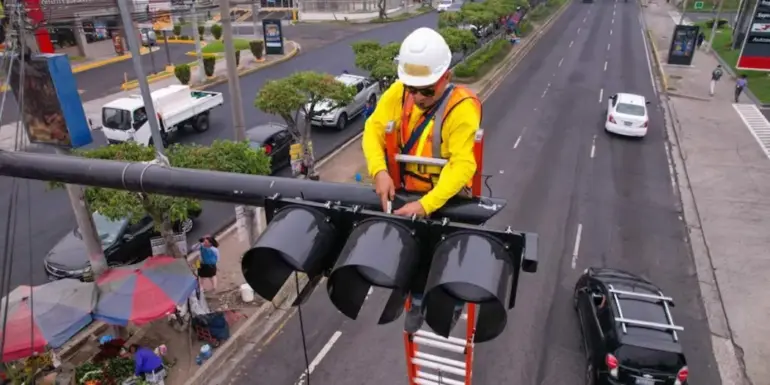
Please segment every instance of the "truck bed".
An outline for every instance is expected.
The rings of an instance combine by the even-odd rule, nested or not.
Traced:
[[[188,120],[202,113],[210,110],[216,107],[223,105],[223,97],[222,93],[205,91],[191,91],[191,95],[193,100],[192,104],[188,105],[180,105],[176,108],[165,112],[161,114],[162,121],[164,128],[170,128]]]

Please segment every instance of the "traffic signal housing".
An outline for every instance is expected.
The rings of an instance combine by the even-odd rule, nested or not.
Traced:
[[[386,324],[399,318],[410,292],[423,292],[426,323],[439,335],[448,336],[457,321],[455,308],[466,303],[479,304],[475,342],[492,340],[502,332],[507,321],[507,311],[514,306],[520,270],[535,272],[537,267],[537,238],[536,234],[515,232],[511,229],[497,230],[442,220],[410,218],[329,202],[324,204],[276,195],[264,200],[268,226],[242,260],[243,276],[257,294],[271,301],[293,272],[307,273],[310,282],[317,283],[324,274],[328,275],[327,292],[334,306],[347,317],[356,319],[372,286],[390,289],[391,293],[383,309],[378,323]]]

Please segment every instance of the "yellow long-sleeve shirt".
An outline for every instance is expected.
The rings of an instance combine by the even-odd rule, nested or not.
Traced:
[[[448,163],[443,167],[438,181],[433,189],[419,200],[427,214],[431,214],[440,208],[451,198],[458,194],[474,176],[477,166],[473,152],[476,132],[480,127],[481,115],[471,100],[463,100],[454,108],[443,123],[442,134],[441,157],[447,159]],[[404,87],[402,83],[397,81],[384,92],[374,111],[365,124],[362,145],[369,173],[373,179],[379,172],[388,170],[385,158],[385,130],[389,122],[393,121],[396,125],[400,125]],[[419,107],[415,106],[410,118],[409,133],[415,127],[423,112]],[[432,132],[433,121],[424,130],[422,141]]]

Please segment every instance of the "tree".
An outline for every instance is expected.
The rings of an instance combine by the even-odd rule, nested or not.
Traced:
[[[294,74],[284,78],[268,81],[255,96],[254,106],[267,113],[280,116],[286,123],[293,138],[293,142],[302,144],[303,151],[303,161],[308,177],[313,178],[317,177],[315,170],[315,160],[312,148],[308,145],[311,141],[311,124],[313,117],[340,107],[352,101],[356,94],[356,89],[338,81],[332,75],[309,71]],[[321,103],[326,104],[320,109]]]
[[[85,192],[85,198],[91,209],[112,220],[127,218],[134,224],[149,214],[152,218],[156,229],[165,240],[171,254],[178,257],[182,257],[173,240],[174,231],[173,224],[185,221],[201,209],[200,201],[190,198],[138,193],[122,190],[88,187]],[[172,166],[181,168],[202,169],[256,175],[265,175],[270,173],[270,159],[263,151],[253,151],[248,142],[218,141],[207,147],[198,145],[174,145],[168,148],[166,154]],[[112,145],[86,150],[77,150],[74,154],[85,158],[134,162],[152,162],[155,158],[155,149],[151,146],[143,146],[133,142],[125,142],[120,144]],[[63,188],[64,184],[54,183],[53,186]]]
[[[377,2],[377,6],[379,13],[379,19],[382,20],[387,19],[386,4],[386,0],[378,0]]]
[[[453,53],[464,53],[474,48],[477,44],[477,40],[472,31],[463,29],[451,28],[443,28],[438,30],[439,32],[445,40]]]
[[[371,77],[381,83],[381,88],[385,89],[385,84],[382,83],[383,79],[394,79],[397,74],[397,66],[395,60],[400,48],[400,43],[394,42],[382,46],[379,42],[370,40],[354,42],[352,46],[355,56],[355,63],[356,67],[369,73]]]

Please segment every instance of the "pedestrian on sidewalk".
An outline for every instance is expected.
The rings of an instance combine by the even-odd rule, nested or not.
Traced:
[[[735,103],[738,103],[740,94],[743,92],[748,83],[747,79],[747,75],[743,74],[737,79],[736,83],[735,92]]]
[[[133,355],[135,363],[135,377],[143,377],[146,382],[156,385],[164,385],[164,380],[166,373],[162,359],[151,350],[133,343],[129,348],[129,352]]]
[[[216,293],[217,285],[217,280],[216,276],[217,272],[217,265],[220,255],[218,248],[217,249],[218,243],[212,236],[205,236],[199,240],[200,250],[200,265],[198,269],[199,284],[202,291],[205,291],[205,282],[209,281],[211,285],[211,289]]]
[[[697,48],[700,49],[705,39],[705,34],[702,32],[700,32],[697,37]]]
[[[716,84],[721,78],[723,74],[723,70],[721,65],[717,65],[717,67],[712,71],[709,92],[710,90],[710,96],[714,96]]]
[[[375,107],[371,102],[369,99],[366,103],[363,113],[365,122],[369,118],[374,111]]]

